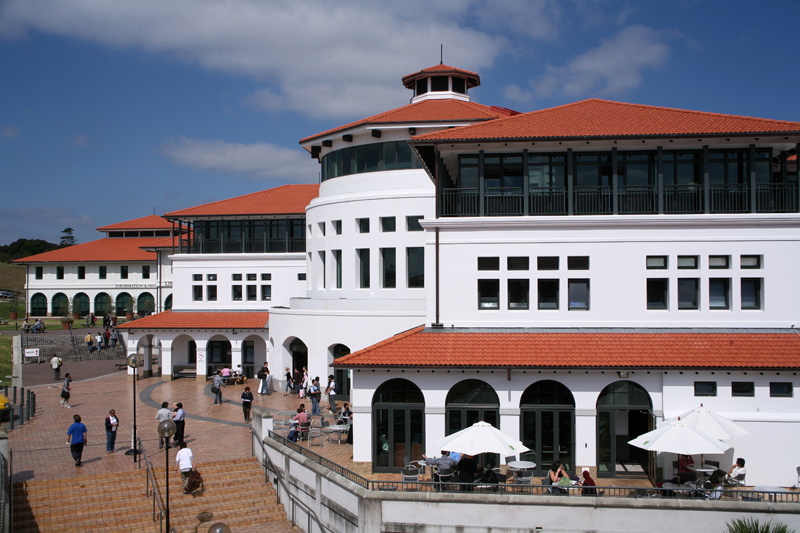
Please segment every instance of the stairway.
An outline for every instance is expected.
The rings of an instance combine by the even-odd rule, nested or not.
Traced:
[[[91,531],[96,532],[158,532],[158,522],[152,522],[152,497],[145,496],[145,469],[111,474],[14,483],[14,533]],[[213,523],[224,522],[235,532],[269,522],[269,531],[289,531],[293,529],[287,520],[283,506],[276,503],[276,495],[272,485],[264,484],[264,472],[252,458],[229,461],[199,464],[198,468],[204,480],[204,487],[188,495],[183,494],[180,476],[170,469],[170,523],[178,533],[204,531]],[[162,501],[164,497],[164,467],[154,471]]]

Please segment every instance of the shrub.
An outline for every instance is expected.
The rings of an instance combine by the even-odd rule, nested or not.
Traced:
[[[762,524],[756,518],[746,518],[744,519],[736,519],[726,524],[726,533],[795,533],[795,530],[790,530],[787,525],[780,522],[773,522],[770,520]]]

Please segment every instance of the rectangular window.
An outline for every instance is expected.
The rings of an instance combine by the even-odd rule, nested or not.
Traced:
[[[256,281],[257,279],[257,274],[253,273],[249,273],[245,276],[247,277],[247,281]]]
[[[410,247],[406,249],[407,261],[407,280],[408,288],[424,288],[424,247]]]
[[[359,261],[359,286],[361,289],[370,287],[370,249],[358,249],[357,253]]]
[[[142,279],[150,279],[150,266],[148,265],[142,265]]]
[[[412,232],[419,231],[423,231],[423,227],[421,226],[420,221],[425,217],[421,216],[406,216],[407,226],[407,231]]]
[[[123,279],[128,279],[128,266],[120,266],[120,278]]]
[[[40,280],[44,279],[43,278],[43,267],[41,266],[36,266],[35,269],[35,279]],[[106,268],[101,266],[101,272],[104,274],[103,270]],[[101,275],[101,279],[105,279],[105,277]]]
[[[271,273],[262,273],[261,276],[261,280],[264,281],[271,281],[272,277],[271,278]]]
[[[478,285],[479,309],[499,309],[499,280],[494,279],[492,280],[478,280]]]
[[[499,257],[478,257],[478,271],[499,271]]]
[[[320,222],[318,223],[319,227],[321,236],[325,236],[326,234],[326,223],[324,222]]]
[[[193,281],[202,281],[203,277],[202,274],[194,274],[192,275]]]
[[[233,285],[232,288],[232,300],[235,301],[242,301],[242,286],[240,285]]]
[[[335,234],[337,235],[341,235],[342,231],[342,221],[340,220],[335,220],[331,222],[334,229]]]
[[[306,281],[306,273],[298,273],[297,276],[298,281]]]
[[[77,278],[82,280],[85,279],[86,266],[78,266]]]
[[[790,382],[770,382],[770,397],[793,397],[793,384]]]
[[[537,270],[559,270],[559,257],[537,257]]]
[[[235,281],[242,281],[242,274],[232,274],[232,280]]]
[[[589,310],[589,279],[569,279],[568,284],[569,310]]]
[[[201,285],[196,285],[194,286],[193,287],[193,301],[202,301],[203,299],[203,286]]]
[[[334,260],[335,268],[335,286],[338,290],[342,288],[342,264],[341,260],[342,254],[341,250],[332,250],[332,255]]]
[[[62,266],[57,266],[56,269],[56,275],[57,279],[62,280],[64,279],[64,267]]]
[[[762,279],[758,278],[741,278],[741,309],[754,309],[758,310],[762,308]]]
[[[646,256],[646,269],[668,269],[668,256]]]
[[[359,218],[361,219],[357,219],[357,221],[359,233],[369,233],[370,229],[369,218]]]
[[[694,384],[694,396],[705,396],[712,397],[717,396],[717,386],[716,382],[708,381],[695,381]]]
[[[271,285],[261,285],[261,300],[264,301],[270,301],[271,299]]]
[[[740,265],[741,269],[761,269],[761,256],[757,255],[740,255]]]
[[[578,256],[576,257],[568,257],[568,270],[589,270],[589,256]]]
[[[396,217],[380,217],[381,227],[381,232],[396,232]]]
[[[730,279],[718,278],[713,278],[709,280],[709,307],[712,309],[729,309],[730,289]]]
[[[215,285],[209,285],[207,286],[206,287],[207,297],[207,301],[217,301],[217,286]]]
[[[530,283],[528,279],[508,279],[508,309],[529,309],[529,285]]]
[[[654,278],[652,279],[647,279],[647,309],[652,310],[659,310],[668,309],[668,295],[669,279],[665,278]]]
[[[525,271],[529,270],[529,257],[507,257],[507,269],[510,271]]]
[[[382,266],[382,288],[396,288],[396,248],[383,248],[380,250]]]
[[[709,256],[709,269],[729,269],[729,256]]]
[[[320,262],[320,266],[322,274],[321,288],[326,288],[326,251],[319,251]]]
[[[683,278],[678,280],[678,309],[699,309],[699,279],[693,278]]]
[[[99,266],[99,279],[107,279],[107,267],[105,266]]]
[[[538,309],[543,310],[559,309],[559,289],[560,281],[557,279],[538,279]]]
[[[217,275],[215,274],[207,274],[206,278],[208,282],[209,281],[217,281]]]
[[[247,301],[256,301],[257,299],[257,286],[255,285],[247,285],[246,288]]]
[[[731,387],[731,395],[734,397],[754,397],[754,382],[732,382]]]
[[[677,265],[678,269],[698,269],[698,256],[678,256]]]

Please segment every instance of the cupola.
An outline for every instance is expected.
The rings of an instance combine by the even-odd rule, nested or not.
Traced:
[[[405,87],[414,91],[413,103],[431,99],[453,99],[465,101],[470,101],[468,90],[480,85],[480,78],[478,74],[443,64],[439,64],[405,76],[402,80]]]

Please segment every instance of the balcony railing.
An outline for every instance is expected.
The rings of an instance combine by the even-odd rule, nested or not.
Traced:
[[[182,244],[182,253],[199,254],[230,253],[305,253],[306,246],[305,239],[292,238],[276,239],[263,238],[259,239],[240,239],[227,238],[223,239],[183,239]]]
[[[524,190],[518,187],[505,188],[487,188],[483,197],[483,216],[532,216],[565,215],[569,212],[568,194],[566,187],[537,187],[529,189],[527,211],[525,204]],[[756,186],[756,212],[766,213],[800,212],[800,204],[796,182],[779,184],[760,184]],[[711,185],[708,190],[709,205],[707,210],[711,213],[746,213],[751,211],[751,189],[749,184]],[[698,184],[665,185],[663,189],[663,214],[689,214],[705,212],[703,187]],[[630,186],[620,185],[617,194],[617,213],[622,214],[659,214],[659,192],[657,186]],[[573,192],[573,213],[578,215],[614,214],[613,189],[609,186],[576,187]],[[472,217],[480,215],[480,192],[476,189],[443,189],[441,193],[441,217]]]

